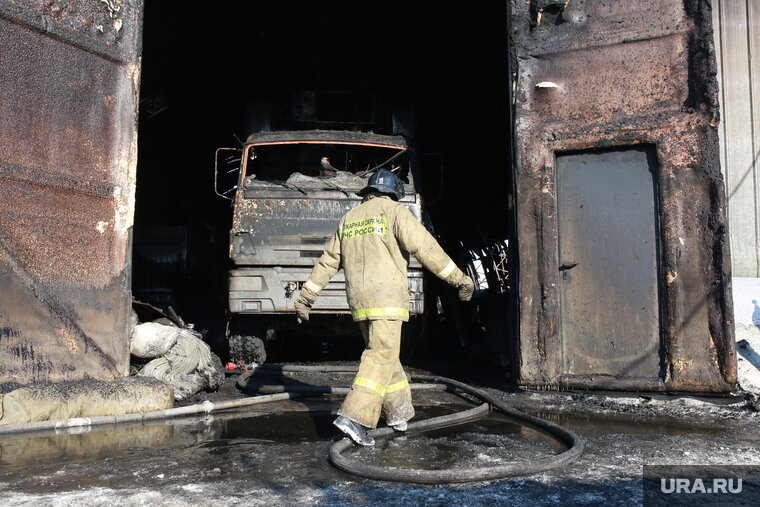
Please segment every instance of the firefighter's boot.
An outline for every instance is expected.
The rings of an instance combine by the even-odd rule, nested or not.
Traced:
[[[358,424],[344,416],[339,416],[334,420],[333,424],[341,430],[345,434],[351,438],[356,444],[364,446],[371,446],[375,443],[374,439],[367,434],[365,429],[359,424]]]

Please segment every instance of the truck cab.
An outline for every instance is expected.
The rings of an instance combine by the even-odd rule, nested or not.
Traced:
[[[384,168],[395,172],[404,183],[406,196],[400,201],[425,224],[423,205],[418,189],[419,173],[412,148],[403,136],[350,131],[309,130],[297,131],[260,132],[250,135],[244,144],[237,187],[234,191],[232,223],[229,246],[230,269],[228,275],[228,326],[227,337],[231,361],[264,362],[266,358],[266,342],[274,337],[279,330],[296,327],[293,301],[336,229],[339,219],[363,199],[355,193],[363,188],[374,171]],[[343,272],[341,269],[320,294],[312,310],[313,317],[305,330],[324,335],[340,333],[352,328]],[[408,272],[411,316],[423,314],[423,274],[421,265],[412,257]]]

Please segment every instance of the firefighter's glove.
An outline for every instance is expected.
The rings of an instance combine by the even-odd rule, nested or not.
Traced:
[[[455,285],[458,290],[458,296],[459,300],[464,301],[468,301],[472,298],[474,291],[474,281],[468,276],[463,273],[461,277]]]
[[[294,302],[294,305],[297,316],[297,320],[299,324],[309,320],[309,312],[316,299],[316,294],[305,288],[303,288]]]

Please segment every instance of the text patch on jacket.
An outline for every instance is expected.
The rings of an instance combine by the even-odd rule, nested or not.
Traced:
[[[386,216],[374,216],[359,220],[344,223],[341,233],[341,240],[352,239],[372,234],[381,235],[386,235],[388,232],[388,220]]]

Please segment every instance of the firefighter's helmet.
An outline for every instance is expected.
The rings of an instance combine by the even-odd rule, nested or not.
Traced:
[[[404,188],[403,184],[396,174],[386,169],[380,169],[373,173],[368,182],[367,186],[358,192],[358,195],[363,196],[373,190],[382,193],[388,194],[397,201],[404,197]]]

